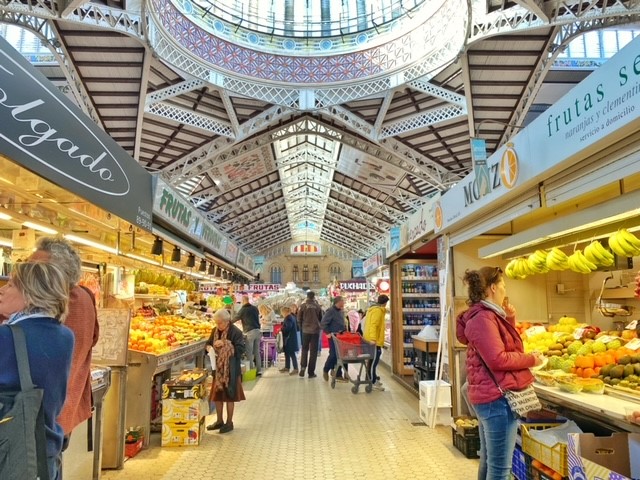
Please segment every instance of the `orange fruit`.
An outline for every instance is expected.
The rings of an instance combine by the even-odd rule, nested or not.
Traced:
[[[592,377],[597,375],[594,369],[592,368],[585,368],[583,371],[583,378],[592,378]]]
[[[575,372],[578,377],[583,377],[583,371],[584,371],[582,367],[578,367],[577,369],[576,367],[576,372]]]

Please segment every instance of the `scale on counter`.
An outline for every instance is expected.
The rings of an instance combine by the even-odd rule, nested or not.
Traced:
[[[434,341],[439,341],[440,327],[438,326],[427,325],[415,336],[423,340],[431,342]]]

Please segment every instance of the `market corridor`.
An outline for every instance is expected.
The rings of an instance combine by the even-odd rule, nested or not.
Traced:
[[[203,443],[199,447],[160,448],[158,433],[152,436],[151,447],[126,463],[122,471],[103,471],[103,480],[216,479],[307,479],[404,479],[423,478],[431,480],[470,480],[476,477],[477,461],[467,459],[451,445],[451,427],[442,427],[432,430],[425,426],[418,426],[417,398],[389,378],[387,370],[381,372],[387,391],[353,395],[347,384],[337,384],[334,391],[320,376],[312,380],[280,374],[275,368],[270,368],[259,381],[245,384],[247,400],[237,406],[234,418],[235,430],[229,434],[206,433]]]

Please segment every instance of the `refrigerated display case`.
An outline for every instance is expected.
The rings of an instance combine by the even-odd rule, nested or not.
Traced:
[[[428,379],[430,374],[432,379],[434,372],[430,367],[435,364],[435,359],[430,359],[437,354],[437,349],[428,353],[425,359],[423,355],[417,356],[415,351],[412,337],[417,334],[427,325],[439,327],[440,323],[440,303],[438,269],[437,260],[425,259],[416,259],[412,260],[397,260],[392,266],[392,290],[391,294],[392,310],[391,342],[393,355],[393,372],[398,376],[405,379],[409,385],[413,385],[414,374],[419,374],[421,379]]]

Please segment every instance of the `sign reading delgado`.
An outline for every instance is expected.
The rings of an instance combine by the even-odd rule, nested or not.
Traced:
[[[147,230],[151,230],[152,218],[152,177],[122,148],[106,133],[102,130],[8,43],[0,37],[0,153],[37,174],[136,225]]]

